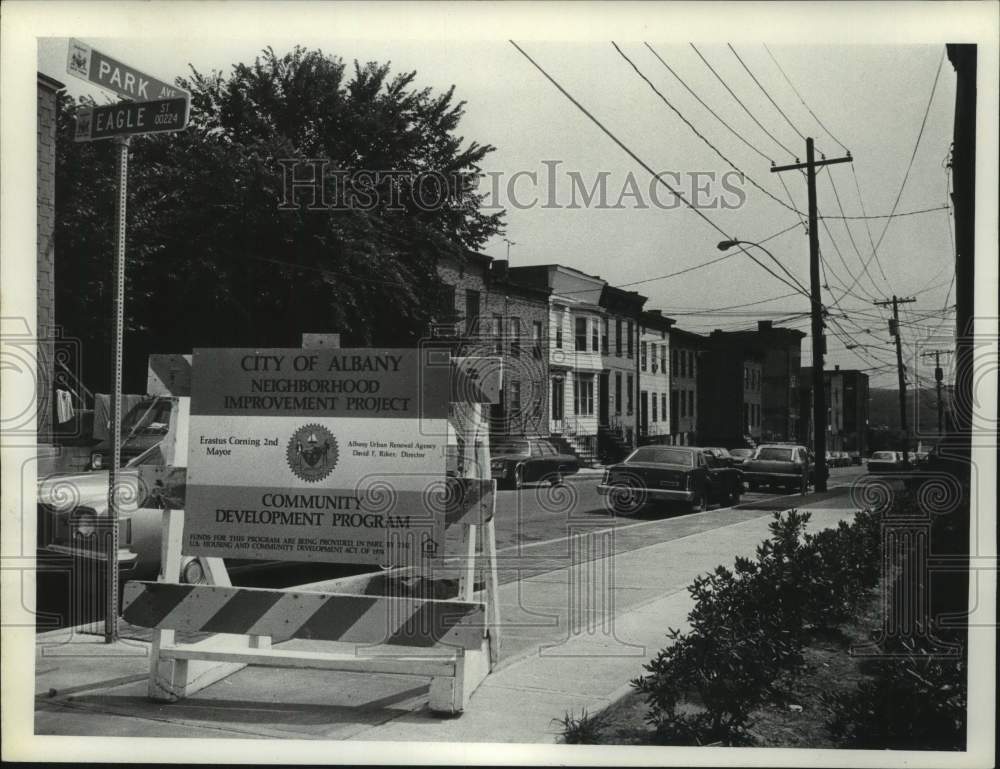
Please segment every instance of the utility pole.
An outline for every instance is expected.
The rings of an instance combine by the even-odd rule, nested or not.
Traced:
[[[901,337],[899,326],[898,305],[915,302],[916,298],[901,298],[894,295],[891,300],[872,302],[877,306],[884,306],[891,305],[893,309],[893,318],[889,324],[889,333],[895,337],[898,377],[900,416],[904,439],[903,446],[903,455],[904,465],[909,463],[909,438],[910,434],[907,421],[906,410],[906,395],[905,372],[902,360]]]
[[[806,141],[806,162],[782,166],[772,166],[771,172],[806,169],[808,196],[811,318],[812,334],[813,449],[815,457],[814,485],[815,491],[827,491],[826,441],[826,403],[824,379],[824,359],[825,348],[823,312],[820,277],[816,183],[816,168],[826,165],[853,161],[849,152],[846,157],[816,160],[813,140],[810,136]]]
[[[935,374],[936,386],[937,408],[937,430],[939,438],[944,435],[943,422],[943,397],[942,393],[943,381],[943,371],[940,364],[940,356],[943,354],[952,354],[953,350],[929,350],[921,353],[921,357],[929,357],[933,355],[935,359]]]

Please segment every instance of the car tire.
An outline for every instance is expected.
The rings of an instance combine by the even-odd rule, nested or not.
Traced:
[[[562,474],[559,470],[549,475],[548,479],[552,487],[563,485],[564,479]]]
[[[735,483],[731,489],[729,497],[730,506],[735,506],[739,504],[741,500],[742,490],[742,483]]]
[[[696,492],[695,497],[690,503],[689,508],[689,512],[699,512],[705,510],[705,495],[701,492]]]
[[[809,485],[809,479],[803,475],[800,485],[800,492],[803,496],[808,493]]]

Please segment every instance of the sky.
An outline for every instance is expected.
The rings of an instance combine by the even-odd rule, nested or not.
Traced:
[[[660,43],[654,28],[645,39],[693,92],[743,139],[714,117],[638,39],[619,41],[622,50],[676,109],[670,109],[608,41],[520,41],[523,49],[644,163],[664,177],[689,198],[699,181],[738,169],[785,204],[806,211],[806,180],[801,172],[770,173],[770,159],[780,165],[806,159],[803,135],[816,138],[817,151],[838,158],[849,148],[854,163],[833,165],[817,174],[818,205],[821,215],[840,216],[885,215],[892,210],[912,156],[914,161],[896,211],[937,210],[888,220],[826,220],[818,227],[828,286],[823,299],[837,318],[828,327],[826,367],[868,369],[874,386],[895,386],[894,354],[885,320],[888,312],[871,304],[894,294],[918,298],[903,309],[905,357],[912,358],[929,332],[950,336],[952,316],[941,311],[953,302],[953,250],[945,164],[951,142],[956,78],[942,45],[789,45],[752,42],[698,44]],[[742,253],[703,267],[722,255],[715,245],[725,236],[756,242],[788,229],[765,245],[801,285],[808,287],[808,237],[798,215],[744,180],[742,206],[698,208],[711,223],[675,200],[670,192],[653,184],[661,207],[650,197],[651,176],[547,80],[512,44],[502,41],[455,40],[429,46],[425,40],[284,37],[262,34],[233,40],[79,36],[94,47],[166,81],[195,69],[228,73],[235,62],[250,62],[267,45],[281,54],[299,43],[351,61],[390,61],[397,71],[417,71],[416,85],[441,90],[453,85],[466,106],[459,133],[468,140],[495,145],[482,170],[499,178],[498,202],[507,209],[506,233],[485,245],[484,252],[517,265],[563,263],[636,291],[686,329],[700,332],[751,327],[760,319],[791,319],[782,323],[808,332],[808,300]],[[53,37],[38,41],[38,70],[65,83],[70,94],[107,95],[65,72],[67,38]],[[574,173],[589,189],[604,173],[608,206],[570,207]],[[731,204],[740,200],[715,181],[707,187]],[[913,152],[936,77],[937,82],[917,151]],[[750,251],[773,270],[779,269],[761,250]],[[869,233],[877,244],[887,224],[875,262]],[[809,361],[810,338],[803,339],[803,362]],[[506,187],[518,171],[512,197]],[[694,267],[680,276],[659,277]]]

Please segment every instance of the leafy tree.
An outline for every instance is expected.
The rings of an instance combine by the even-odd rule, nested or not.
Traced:
[[[483,158],[495,148],[469,141],[455,133],[465,108],[451,88],[439,94],[415,86],[416,72],[393,74],[388,64],[355,62],[350,72],[340,58],[298,47],[281,57],[268,47],[252,64],[235,64],[231,74],[197,72],[176,82],[192,94],[190,126],[184,132],[133,137],[131,142],[128,191],[126,297],[126,389],[144,389],[147,352],[186,352],[197,346],[299,346],[302,331],[341,332],[344,344],[409,345],[422,336],[445,294],[435,267],[444,255],[460,258],[502,230],[502,213],[485,213],[474,183]],[[91,389],[106,389],[109,377],[115,146],[108,141],[75,144],[72,138],[76,105],[66,97],[60,102],[56,184],[57,319],[65,333],[83,340],[84,376]],[[299,189],[293,205],[283,205],[290,162],[324,157],[328,208],[312,208],[310,191]],[[293,175],[308,179],[315,167],[301,162]]]

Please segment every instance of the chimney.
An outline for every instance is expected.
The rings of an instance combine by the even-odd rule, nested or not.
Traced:
[[[500,281],[507,281],[509,264],[508,260],[494,260],[491,265],[491,269],[495,280]]]
[[[772,320],[758,320],[758,332],[769,331],[772,329]]]
[[[840,368],[839,364],[835,364],[835,371],[839,371],[840,369]]]

